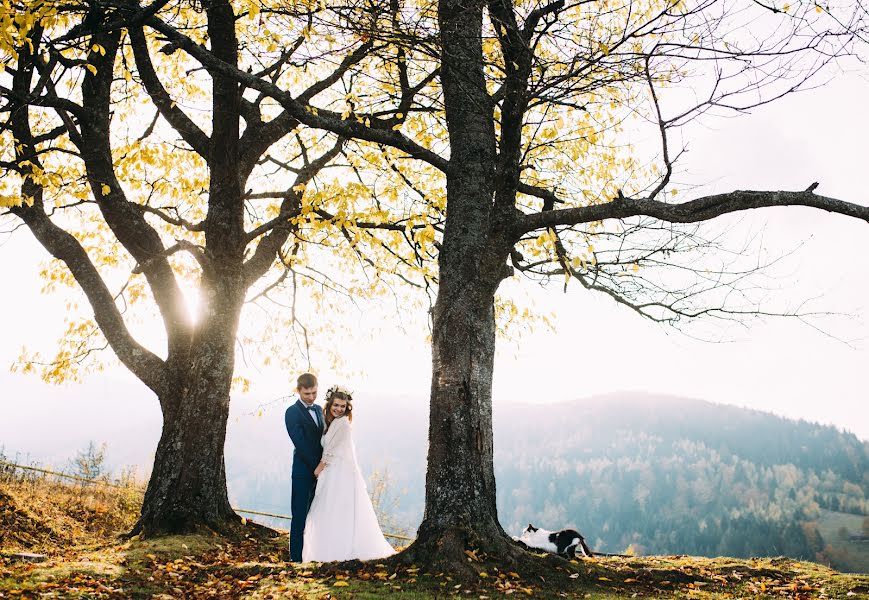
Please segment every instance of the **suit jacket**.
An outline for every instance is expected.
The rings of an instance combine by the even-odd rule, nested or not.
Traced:
[[[323,433],[323,427],[314,422],[306,406],[303,401],[299,400],[285,411],[285,422],[288,433],[294,446],[292,473],[293,478],[315,479],[313,473],[321,459],[322,455],[321,437]],[[315,404],[313,409],[318,413],[320,424],[325,422],[322,408]]]

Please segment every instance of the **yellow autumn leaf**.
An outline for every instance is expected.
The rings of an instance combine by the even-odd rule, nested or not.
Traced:
[[[101,191],[102,195],[107,195],[111,193],[111,187],[105,183],[101,185]]]
[[[11,207],[20,205],[21,201],[20,197],[12,195],[0,194],[0,207]]]
[[[341,580],[343,581],[337,581],[333,583],[333,587],[348,587],[350,584],[346,581]]]

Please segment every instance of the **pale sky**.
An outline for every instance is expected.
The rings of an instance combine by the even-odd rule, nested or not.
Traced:
[[[541,312],[553,313],[556,332],[540,329],[515,342],[501,343],[496,363],[494,401],[558,402],[626,389],[676,395],[754,408],[786,416],[837,425],[869,441],[869,411],[864,376],[869,360],[869,225],[811,209],[790,208],[756,211],[742,217],[734,236],[763,229],[766,248],[773,254],[801,246],[782,268],[791,275],[776,282],[781,288],[772,298],[788,306],[813,297],[812,309],[842,313],[821,324],[842,342],[793,319],[760,321],[718,332],[724,343],[700,342],[642,319],[607,298],[572,289],[562,294],[560,281],[543,291],[528,284]],[[869,94],[868,80],[853,73],[836,77],[820,89],[797,94],[740,118],[714,120],[692,131],[680,181],[708,183],[706,193],[742,189],[803,189],[815,180],[821,183],[816,193],[867,204],[865,140],[869,139],[869,118],[864,107]],[[37,457],[46,433],[76,426],[75,418],[94,430],[133,431],[142,410],[154,414],[157,402],[121,368],[93,376],[86,388],[61,389],[41,384],[36,376],[11,375],[7,370],[25,344],[48,355],[63,326],[63,305],[60,299],[39,295],[38,266],[46,254],[23,230],[0,245],[3,292],[0,296],[0,310],[6,316],[0,346],[0,442],[7,452],[24,451]],[[403,332],[387,323],[374,340],[348,340],[340,352],[355,372],[347,377],[321,369],[322,382],[342,381],[365,394],[427,398],[430,379],[430,353],[420,329]],[[265,371],[255,378],[254,394],[266,400],[287,394],[292,374]],[[362,314],[348,315],[348,330],[373,326]]]

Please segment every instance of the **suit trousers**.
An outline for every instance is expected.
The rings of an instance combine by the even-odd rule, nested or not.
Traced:
[[[308,512],[314,497],[316,486],[316,478],[292,477],[291,512],[292,518],[290,532],[290,562],[301,562],[305,527]]]

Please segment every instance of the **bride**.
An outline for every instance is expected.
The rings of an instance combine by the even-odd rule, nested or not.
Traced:
[[[313,473],[317,478],[316,492],[307,519],[304,533],[303,562],[314,561],[322,562],[354,559],[367,560],[381,558],[394,554],[394,550],[383,536],[357,462],[351,427],[352,415],[352,396],[350,392],[336,385],[327,391],[324,411],[325,415],[326,431],[322,439],[324,457]]]

